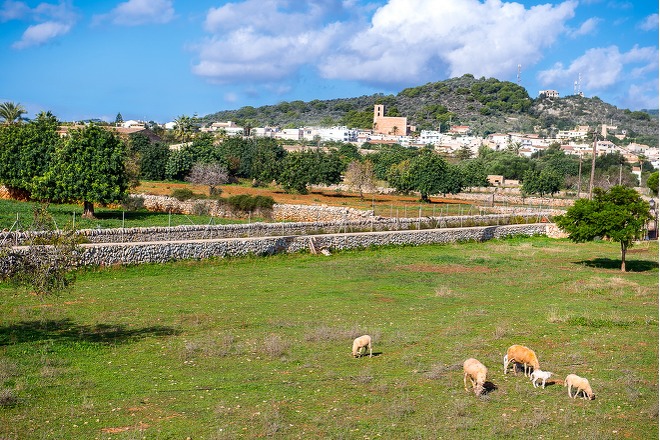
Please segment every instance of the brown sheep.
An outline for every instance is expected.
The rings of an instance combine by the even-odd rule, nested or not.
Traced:
[[[569,374],[566,378],[564,382],[564,386],[568,388],[568,393],[569,397],[576,398],[581,391],[583,394],[583,399],[594,400],[595,396],[589,383],[587,379],[578,376],[574,374]],[[576,387],[576,391],[575,395],[572,395],[572,387]]]
[[[372,341],[370,335],[364,335],[355,339],[353,343],[352,352],[353,357],[362,357],[364,348],[365,355],[367,347],[369,351],[369,357],[372,357]]]
[[[464,386],[466,391],[468,391],[467,383],[467,379],[469,376],[473,389],[474,393],[478,396],[482,394],[484,390],[484,384],[486,380],[487,372],[487,367],[477,360],[473,358],[469,358],[463,363],[464,377]]]
[[[508,367],[510,363],[522,363],[524,366],[524,373],[527,377],[527,367],[529,366],[536,370],[540,369],[539,361],[534,351],[524,346],[518,345],[511,345],[508,349],[506,354],[503,359],[504,369],[504,374],[507,374]],[[514,374],[517,374],[516,371],[514,364]],[[531,370],[530,375],[531,377]]]

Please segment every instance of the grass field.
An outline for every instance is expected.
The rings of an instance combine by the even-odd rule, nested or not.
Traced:
[[[529,238],[453,245],[373,249],[338,253],[329,257],[300,254],[108,269],[81,273],[71,293],[41,299],[0,286],[2,321],[0,325],[0,439],[198,439],[273,438],[394,439],[493,438],[658,439],[658,242],[640,244],[629,252],[628,273],[618,271],[619,245],[602,241],[578,245],[562,240]],[[509,344],[524,344],[536,350],[542,368],[555,373],[546,389],[533,388],[528,378],[502,373],[502,358]],[[476,357],[488,367],[493,390],[481,399],[463,389],[461,365],[467,357]],[[589,378],[597,400],[571,400],[559,382],[570,372]],[[374,357],[351,358],[351,339],[364,333],[374,336]]]

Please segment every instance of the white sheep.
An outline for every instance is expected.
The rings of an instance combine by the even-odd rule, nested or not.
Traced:
[[[507,353],[503,358],[504,370],[504,374],[507,374],[508,367],[510,363],[520,363],[524,365],[524,373],[527,377],[527,368],[529,366],[536,370],[540,369],[539,361],[534,351],[524,346],[518,345],[513,345],[508,348]],[[514,364],[514,374],[517,374],[516,371]]]
[[[478,396],[482,394],[484,390],[484,384],[486,380],[487,372],[487,367],[477,360],[478,359],[470,358],[463,363],[464,377],[464,386],[466,391],[468,391],[467,383],[467,379],[469,376],[473,389],[474,393]]]
[[[550,378],[550,376],[554,373],[550,372],[546,372],[539,369],[537,369],[532,372],[530,376],[534,387],[535,389],[537,386],[537,380],[541,379],[542,381],[542,388],[545,388],[546,382],[546,380]]]
[[[364,335],[357,338],[353,341],[352,353],[353,357],[361,357],[363,354],[363,350],[365,355],[367,347],[369,351],[369,357],[372,357],[372,338],[368,335]]]
[[[569,374],[566,378],[564,382],[564,386],[568,387],[568,393],[569,397],[576,398],[581,391],[583,394],[583,399],[593,400],[595,396],[589,383],[587,379],[578,376],[574,374]],[[576,391],[575,395],[572,395],[572,387],[576,387]]]

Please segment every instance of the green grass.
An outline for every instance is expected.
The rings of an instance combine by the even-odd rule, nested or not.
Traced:
[[[82,218],[82,205],[68,204],[50,204],[48,209],[54,220],[52,227],[61,229],[74,226],[76,229],[149,227],[156,226],[204,225],[213,224],[245,223],[245,221],[226,219],[208,216],[175,214],[152,212],[146,210],[132,211],[124,211],[121,207],[115,208],[110,208],[95,206],[95,219]],[[30,229],[33,222],[33,212],[38,203],[34,202],[24,202],[12,200],[0,199],[0,228],[10,230],[25,230]]]
[[[576,245],[566,241],[537,238],[511,240],[432,246],[375,249],[338,253],[330,257],[301,254],[106,269],[81,273],[73,291],[59,297],[38,298],[0,286],[2,321],[0,327],[0,439],[124,439],[345,438],[527,438],[658,438],[658,243],[644,243],[631,250],[626,274],[610,266],[619,256],[619,244],[603,242]],[[509,344],[525,344],[536,351],[543,369],[555,372],[551,382],[573,372],[589,379],[597,397],[595,401],[571,400],[560,383],[534,389],[526,377],[502,374],[502,358]],[[481,399],[463,389],[461,363],[474,356],[489,368],[488,380],[497,388]],[[365,332],[374,336],[374,358],[353,359],[350,355],[352,338]]]

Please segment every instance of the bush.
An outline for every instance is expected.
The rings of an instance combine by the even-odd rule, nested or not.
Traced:
[[[177,188],[172,191],[171,196],[175,198],[180,201],[184,201],[187,200],[192,199],[194,194],[192,190],[185,188]]]
[[[257,210],[271,210],[275,202],[273,198],[269,196],[252,196],[245,194],[228,197],[226,201],[232,210],[248,213]]]
[[[202,201],[195,203],[192,208],[192,214],[199,216],[205,216],[209,215],[210,211],[208,204]]]
[[[122,208],[126,211],[138,211],[144,209],[144,198],[140,196],[128,196],[121,202]]]

